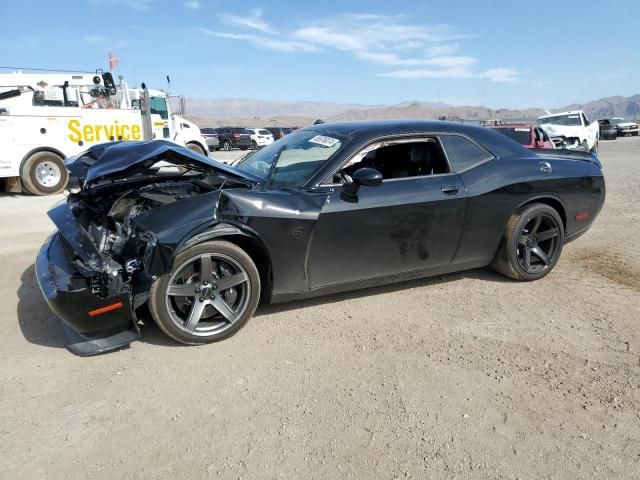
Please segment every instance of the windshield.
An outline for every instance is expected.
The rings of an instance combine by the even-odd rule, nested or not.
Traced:
[[[625,122],[625,119],[623,118],[612,118],[612,122],[617,125]]]
[[[332,133],[328,135],[321,135],[312,130],[305,130],[295,132],[272,144],[242,159],[234,167],[265,180],[269,180],[281,186],[293,186],[302,185],[346,144],[349,137]]]
[[[538,119],[537,123],[542,125],[547,124],[567,126],[581,126],[581,122],[579,114],[572,114],[570,115],[560,115],[542,118]]]
[[[531,145],[531,136],[530,129],[525,127],[515,127],[513,128],[492,128],[495,130],[505,135],[514,140],[522,145]]]

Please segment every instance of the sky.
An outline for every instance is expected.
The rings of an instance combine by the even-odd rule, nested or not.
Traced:
[[[132,86],[144,82],[150,87],[166,89],[166,75],[170,76],[172,93],[199,98],[239,97],[283,101],[317,101],[370,104],[394,104],[412,100],[513,108],[535,107],[555,108],[612,95],[630,96],[640,93],[640,60],[637,31],[640,20],[640,0],[608,3],[602,0],[539,0],[531,3],[502,0],[408,1],[302,1],[139,0],[0,0],[0,67],[11,67],[93,71],[98,68],[108,69],[109,50],[120,60],[114,74],[124,76]]]

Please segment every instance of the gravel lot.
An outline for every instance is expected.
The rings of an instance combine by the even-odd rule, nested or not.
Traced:
[[[0,323],[3,333],[0,348],[0,479],[95,478],[105,479],[154,478],[521,478],[640,478],[640,182],[637,174],[640,158],[639,137],[600,143],[608,190],[605,208],[590,232],[567,247],[554,273],[535,283],[515,283],[485,269],[261,309],[240,333],[228,341],[201,347],[182,347],[167,339],[153,323],[144,326],[142,340],[125,350],[92,358],[78,358],[65,351],[61,329],[41,297],[34,280],[33,264],[36,252],[53,228],[44,211],[58,199],[0,194]]]

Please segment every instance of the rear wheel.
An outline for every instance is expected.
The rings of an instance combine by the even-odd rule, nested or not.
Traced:
[[[62,157],[52,152],[45,151],[35,153],[24,162],[21,173],[21,180],[24,187],[31,193],[37,195],[46,195],[59,193],[63,191],[67,184],[69,176]]]
[[[199,145],[199,144],[191,142],[193,143],[187,143],[186,148],[197,153],[201,155],[206,156],[204,149]]]
[[[232,149],[232,145],[230,141],[229,140],[225,140],[223,144],[223,149],[226,151],[231,151]]]
[[[555,266],[560,256],[564,240],[564,230],[562,220],[557,211],[546,204],[534,203],[523,207],[513,214],[506,227],[500,246],[491,266],[496,271],[514,279],[522,281],[530,281],[540,279],[549,273]]]
[[[195,246],[181,253],[175,260],[175,268],[169,273],[155,281],[150,290],[149,308],[157,324],[170,337],[184,344],[199,344],[208,343],[228,338],[242,328],[253,314],[258,304],[261,286],[258,271],[252,259],[241,249],[232,243],[221,241],[212,241]]]

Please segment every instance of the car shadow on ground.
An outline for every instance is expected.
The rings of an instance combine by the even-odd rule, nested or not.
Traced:
[[[380,286],[315,297],[306,299],[262,306],[255,312],[255,317],[266,315],[274,314],[286,311],[317,306],[355,299],[417,288],[425,288],[441,284],[446,284],[466,278],[476,279],[485,281],[502,283],[507,282],[513,282],[513,280],[500,275],[487,268],[483,268],[411,280]]]
[[[25,339],[31,343],[44,346],[56,348],[65,348],[64,333],[60,322],[54,313],[50,310],[39,289],[35,276],[35,267],[32,263],[21,275],[21,283],[17,292],[18,297],[17,314],[18,322]]]
[[[22,273],[21,284],[18,290],[18,302],[17,315],[21,330],[26,340],[32,343],[48,347],[61,348],[65,347],[65,338],[60,321],[49,309],[37,285],[33,264]],[[324,305],[329,306],[333,303],[388,293],[449,283],[466,278],[502,283],[514,281],[487,269],[476,269],[467,271],[413,280],[341,293],[259,307],[255,314],[257,318],[297,309],[316,307]],[[166,336],[155,323],[147,309],[142,307],[136,313],[141,324],[141,336],[140,341],[158,346],[184,346]]]

